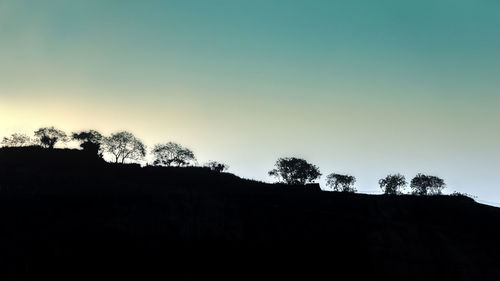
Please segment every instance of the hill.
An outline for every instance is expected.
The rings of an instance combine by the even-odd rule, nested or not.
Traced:
[[[47,277],[54,279],[91,279],[189,280],[205,278],[227,280],[282,280],[291,278],[309,280],[340,279],[407,280],[500,280],[500,209],[479,204],[466,197],[436,196],[429,197],[369,195],[322,192],[306,187],[269,184],[242,179],[234,175],[197,167],[179,168],[146,167],[110,164],[78,150],[47,150],[36,147],[0,149],[0,263],[2,280],[32,280]]]

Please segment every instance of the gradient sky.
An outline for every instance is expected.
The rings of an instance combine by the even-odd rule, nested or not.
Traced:
[[[349,173],[357,177],[357,188],[363,192],[379,192],[377,181],[389,173],[401,172],[410,180],[418,171],[443,177],[448,185],[446,192],[467,192],[487,201],[500,202],[498,178],[500,167],[500,3],[496,0],[341,1],[255,0],[128,1],[94,0],[69,1],[45,0],[0,0],[0,137],[16,132],[31,133],[40,126],[53,125],[67,131],[94,128],[107,134],[124,129],[132,131],[150,147],[159,142],[176,141],[193,149],[200,161],[218,160],[231,165],[230,171],[243,177],[271,181],[267,174],[278,157],[291,156],[302,157],[319,166],[324,176],[330,172]]]

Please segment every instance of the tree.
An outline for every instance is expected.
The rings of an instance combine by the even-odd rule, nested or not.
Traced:
[[[410,185],[413,194],[418,195],[437,195],[441,194],[442,189],[446,186],[443,179],[433,176],[426,175],[419,173],[411,181]]]
[[[204,166],[209,168],[213,171],[219,172],[220,173],[227,170],[229,167],[228,165],[215,161],[211,161],[207,163]]]
[[[63,142],[67,142],[68,138],[65,132],[61,130],[57,129],[53,127],[43,127],[45,128],[41,128],[34,132],[35,137],[36,137],[39,142],[43,147],[53,149],[56,143],[60,141]]]
[[[140,160],[144,158],[146,154],[146,146],[137,138],[131,133],[126,131],[123,131],[112,134],[110,137],[105,137],[103,140],[103,147],[105,151],[111,154],[114,158],[116,163],[125,163],[126,160]]]
[[[384,178],[379,180],[379,184],[381,189],[383,190],[385,194],[389,194],[393,195],[402,194],[401,189],[405,187],[407,184],[406,180],[404,176],[400,174],[395,174],[393,175],[389,175]]]
[[[173,142],[169,142],[165,144],[158,144],[153,147],[152,153],[154,156],[154,165],[173,166],[171,165],[181,166],[185,166],[197,160],[194,154],[190,149],[184,147],[179,144]]]
[[[24,134],[15,133],[8,137],[4,137],[1,143],[3,145],[1,146],[12,147],[19,147],[26,146],[31,144],[31,140],[30,137]]]
[[[356,190],[354,187],[354,183],[356,182],[356,178],[352,176],[348,175],[345,175],[333,173],[327,176],[327,186],[331,187],[333,191],[348,192],[356,192]]]
[[[76,141],[80,142],[80,146],[83,150],[88,152],[92,154],[98,154],[101,148],[101,143],[102,145],[103,138],[102,134],[97,131],[93,130],[88,130],[90,131],[82,131],[78,133],[73,133],[72,135],[72,139]]]
[[[321,174],[318,167],[314,165],[309,163],[305,160],[298,158],[292,157],[287,158],[280,158],[276,161],[275,166],[276,168],[268,172],[270,176],[277,177],[279,181],[287,184],[294,185],[305,185],[306,183],[310,183],[319,178]]]

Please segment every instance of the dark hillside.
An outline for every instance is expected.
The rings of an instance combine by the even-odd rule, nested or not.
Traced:
[[[341,279],[404,280],[500,280],[500,209],[479,204],[466,197],[435,196],[431,197],[366,195],[319,192],[310,188],[267,184],[242,179],[228,173],[217,173],[205,168],[166,168],[108,164],[97,158],[77,150],[46,150],[32,146],[29,148],[0,148],[0,280],[32,280],[48,277],[71,280],[86,279],[188,280],[192,279],[253,280],[285,280],[290,278],[308,280]]]

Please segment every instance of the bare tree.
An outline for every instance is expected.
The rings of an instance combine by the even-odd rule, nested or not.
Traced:
[[[381,189],[383,190],[385,194],[397,195],[402,193],[401,189],[405,187],[407,184],[406,180],[404,176],[400,174],[396,174],[392,175],[389,175],[384,178],[379,180],[379,184]]]
[[[303,159],[292,157],[287,158],[279,158],[275,164],[276,168],[267,173],[271,176],[277,177],[279,181],[287,184],[296,185],[304,185],[314,181],[321,176],[321,174],[318,167],[314,165],[309,163]]]
[[[110,137],[104,137],[103,142],[104,150],[114,156],[115,163],[125,163],[126,160],[140,160],[144,158],[146,154],[146,146],[137,138],[131,133],[126,131],[123,131],[112,134]]]
[[[442,189],[446,186],[443,179],[433,176],[426,175],[419,173],[412,180],[410,185],[413,194],[418,195],[437,195],[441,194]]]
[[[194,154],[190,149],[184,147],[179,144],[173,142],[169,142],[165,144],[158,144],[153,147],[152,153],[154,156],[154,165],[173,166],[171,165],[181,166],[185,166],[197,160]]]
[[[53,149],[56,143],[59,142],[67,142],[68,138],[65,132],[61,130],[57,129],[53,127],[43,127],[45,128],[41,128],[34,132],[34,134],[38,141],[43,147]]]
[[[10,147],[21,147],[30,145],[32,142],[29,136],[28,136],[24,134],[15,133],[8,137],[4,137],[1,143],[3,145],[1,146]]]
[[[348,192],[356,192],[356,190],[354,187],[354,183],[356,182],[356,178],[354,176],[332,173],[327,176],[327,186],[331,187],[333,191]]]

